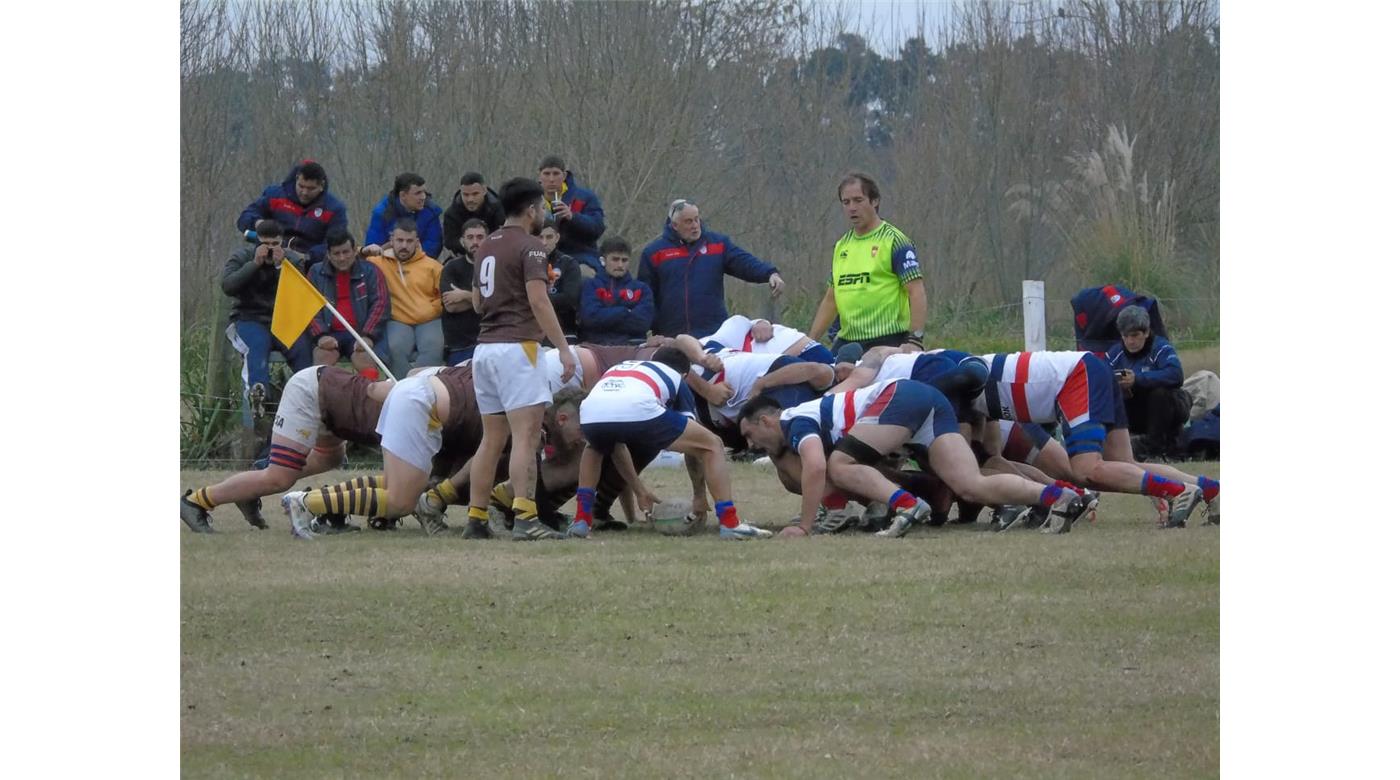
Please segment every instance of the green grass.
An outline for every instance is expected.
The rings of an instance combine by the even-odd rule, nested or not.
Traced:
[[[267,512],[274,529],[254,532],[231,506],[215,510],[216,537],[182,534],[182,764],[189,776],[688,776],[1201,777],[1219,773],[1219,535],[1213,527],[1157,532],[1146,498],[1110,495],[1096,523],[1055,538],[1031,532],[985,533],[985,524],[916,530],[901,541],[858,536],[744,543],[662,537],[642,528],[589,542],[520,544],[423,537],[414,520],[394,533],[369,532],[300,543],[290,538],[281,510]],[[735,484],[745,518],[775,528],[795,514],[797,503],[759,466],[737,465]],[[648,472],[661,495],[685,495],[683,472]],[[221,474],[185,471],[183,486],[206,484]],[[460,528],[465,512],[456,507],[448,520]]]

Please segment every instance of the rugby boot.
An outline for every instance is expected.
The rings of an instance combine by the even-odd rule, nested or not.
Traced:
[[[314,514],[306,508],[304,501],[307,494],[307,491],[292,491],[282,496],[281,505],[290,518],[291,526],[291,534],[298,539],[311,540],[315,538],[312,527],[316,519]]]
[[[772,532],[742,522],[732,528],[721,526],[719,534],[721,539],[745,540],[754,539],[765,539],[773,536]]]
[[[814,534],[836,534],[841,533],[853,527],[859,520],[858,516],[843,509],[833,511],[824,506],[818,506],[814,527]]]
[[[536,518],[524,518],[516,517],[511,537],[513,541],[561,540],[567,537],[563,534],[547,527]]]
[[[180,516],[183,522],[195,533],[214,533],[210,521],[210,517],[208,512],[188,499],[194,490],[186,490],[180,500]]]
[[[905,535],[915,523],[927,522],[928,517],[932,514],[932,508],[924,501],[919,498],[914,506],[897,512],[893,516],[890,527],[875,534],[879,538],[899,538]]]
[[[992,515],[992,527],[995,532],[1002,532],[1026,525],[1029,518],[1033,511],[1032,507],[1017,505],[1002,505],[995,508]]]
[[[590,537],[591,528],[587,523],[582,520],[576,520],[568,527],[568,536],[573,538],[586,539]]]
[[[1086,512],[1084,498],[1075,492],[1065,489],[1049,509],[1049,516],[1041,528],[1041,533],[1054,534],[1062,534],[1071,532],[1074,523]]]
[[[267,529],[268,526],[265,519],[261,513],[261,498],[256,498],[251,500],[236,502],[235,504],[242,514],[245,520],[252,526],[259,529]]]
[[[445,533],[450,530],[445,521],[445,509],[435,497],[434,491],[426,491],[420,495],[415,507],[413,515],[428,536],[435,536]]]
[[[1183,492],[1174,497],[1170,503],[1170,510],[1166,523],[1159,527],[1165,528],[1185,528],[1187,520],[1195,509],[1203,500],[1203,492],[1197,485],[1186,485]]]
[[[486,540],[494,538],[494,534],[488,522],[474,519],[468,519],[462,534],[462,539],[475,540]]]

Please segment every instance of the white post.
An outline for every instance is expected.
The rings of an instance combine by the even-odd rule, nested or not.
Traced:
[[[1026,351],[1044,351],[1046,347],[1044,281],[1022,280],[1024,338]]]

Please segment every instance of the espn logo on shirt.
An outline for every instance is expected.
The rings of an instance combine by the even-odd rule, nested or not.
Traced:
[[[855,273],[841,274],[837,279],[837,286],[844,286],[869,283],[871,278],[869,272]]]

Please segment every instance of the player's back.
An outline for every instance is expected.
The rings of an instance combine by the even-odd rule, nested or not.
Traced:
[[[680,406],[683,397],[689,399],[689,393],[679,373],[657,361],[623,361],[604,373],[582,403],[580,409],[581,423],[644,421],[662,414],[669,408]]]
[[[733,391],[733,395],[723,407],[712,407],[724,418],[731,421],[736,421],[744,404],[750,399],[752,388],[757,379],[767,373],[775,362],[781,358],[782,354],[761,354],[725,349],[717,352],[723,364],[722,370],[711,375],[698,366],[700,375],[712,384],[726,383]]]
[[[379,446],[379,437],[376,428],[382,407],[382,402],[371,397],[368,392],[371,381],[355,372],[332,366],[321,367],[318,374],[318,397],[323,423],[339,439],[369,446]]]
[[[859,418],[866,415],[883,391],[900,380],[891,379],[876,382],[865,387],[825,396],[783,411],[779,419],[786,435],[791,424],[803,418],[814,421],[826,445],[833,445],[853,427]]]
[[[1026,422],[1049,423],[1056,421],[1056,399],[1066,382],[1090,352],[1059,351],[1055,352],[1022,352],[982,355],[990,367],[990,373],[982,398],[989,416]]]
[[[519,226],[507,225],[488,236],[477,252],[477,283],[481,299],[479,343],[541,342],[544,338],[543,329],[535,319],[526,290],[526,281],[534,279],[547,280],[547,255],[543,243]]]

